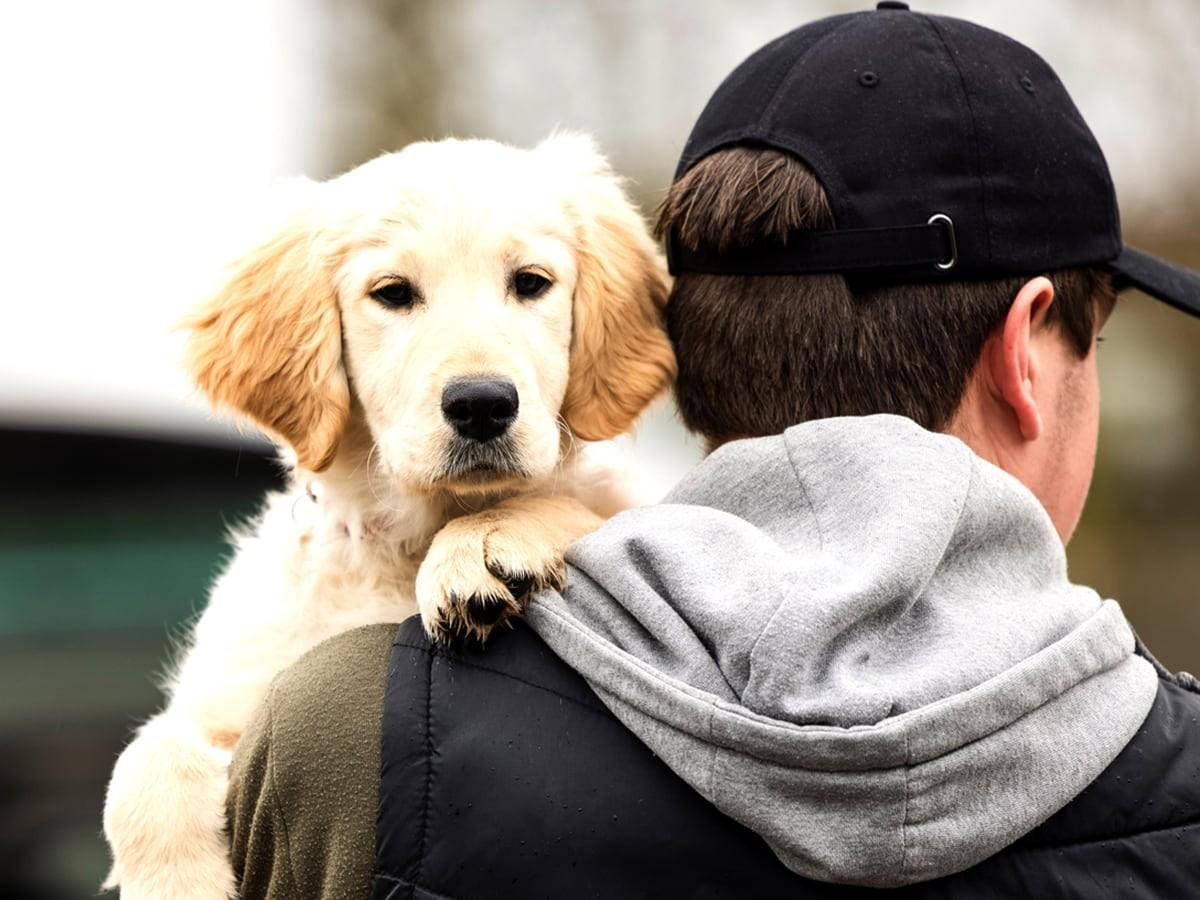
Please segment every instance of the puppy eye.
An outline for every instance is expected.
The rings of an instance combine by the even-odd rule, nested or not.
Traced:
[[[547,291],[551,285],[551,280],[533,271],[520,271],[513,278],[513,290],[520,299],[533,299],[539,297]]]
[[[399,309],[410,308],[416,301],[416,295],[411,283],[405,280],[401,280],[383,284],[369,293],[373,300],[390,309]]]

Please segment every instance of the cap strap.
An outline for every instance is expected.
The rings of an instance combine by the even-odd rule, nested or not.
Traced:
[[[761,243],[718,251],[711,248],[684,248],[672,235],[666,244],[670,273],[690,272],[723,275],[786,275],[911,268],[926,266],[944,270],[953,268],[958,258],[953,221],[939,212],[923,225],[826,231],[796,231],[787,235],[782,242]]]

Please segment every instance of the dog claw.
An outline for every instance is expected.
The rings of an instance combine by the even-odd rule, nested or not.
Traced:
[[[498,597],[480,597],[476,596],[469,599],[466,604],[466,612],[469,619],[472,623],[488,626],[494,625],[502,619],[509,610],[509,603]]]
[[[522,604],[534,587],[535,577],[532,573],[524,572],[515,574],[497,574],[505,584],[515,600]]]

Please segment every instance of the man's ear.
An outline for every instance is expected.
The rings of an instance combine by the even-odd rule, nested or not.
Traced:
[[[1047,278],[1039,276],[1025,283],[1014,298],[999,333],[990,339],[989,360],[992,378],[1002,398],[1012,411],[1023,439],[1027,441],[1035,440],[1042,434],[1042,417],[1036,401],[1034,386],[1039,373],[1039,363],[1032,339],[1037,332],[1046,326],[1046,318],[1055,296],[1054,287]]]
[[[627,431],[646,406],[671,383],[675,374],[675,358],[665,329],[664,309],[670,286],[665,263],[639,213],[625,195],[619,181],[590,138],[580,135],[555,135],[535,149],[564,180],[568,210],[575,223],[578,270],[573,307],[573,328],[569,378],[561,413],[572,431],[585,440],[605,440]]]
[[[186,367],[214,407],[231,409],[293,449],[299,467],[319,472],[331,465],[350,409],[349,385],[342,361],[340,318],[331,275],[336,262],[312,213],[295,215],[274,237],[234,262],[223,285],[199,311],[183,323],[189,331]]]

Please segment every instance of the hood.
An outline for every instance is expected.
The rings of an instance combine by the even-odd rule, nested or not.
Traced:
[[[1043,507],[1018,481],[973,454],[963,443],[892,415],[807,422],[775,437],[728,443],[699,465],[661,504],[624,512],[570,549],[568,588],[535,596],[529,621],[553,650],[582,675],[613,713],[676,772],[719,809],[760,834],[789,868],[809,878],[869,886],[892,886],[939,877],[968,867],[1005,847],[1070,801],[1114,759],[1148,714],[1157,689],[1153,666],[1134,654],[1134,636],[1117,604],[1068,581],[1063,547]]]

